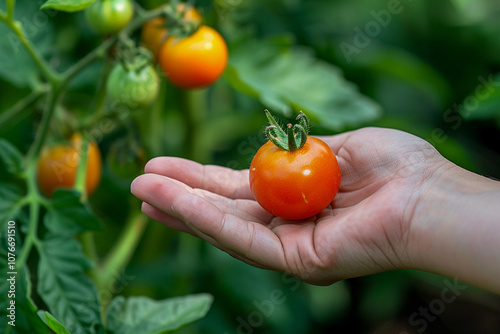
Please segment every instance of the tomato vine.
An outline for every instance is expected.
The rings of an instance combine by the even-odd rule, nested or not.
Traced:
[[[26,182],[27,194],[15,204],[15,209],[20,209],[27,206],[30,213],[26,236],[17,262],[18,270],[23,268],[34,246],[40,248],[41,243],[38,234],[38,226],[42,207],[49,208],[50,204],[39,192],[37,184],[37,165],[42,149],[46,143],[51,122],[70,84],[76,76],[97,59],[106,59],[109,50],[116,45],[119,40],[119,35],[114,35],[104,40],[101,44],[63,72],[58,72],[50,66],[27,36],[23,28],[23,24],[14,18],[16,0],[6,0],[6,11],[0,10],[0,19],[17,37],[40,73],[44,83],[38,83],[31,93],[0,115],[0,121],[4,124],[10,121],[29,106],[45,98],[45,104],[42,114],[42,118],[36,132],[35,139],[23,160],[23,173],[19,176]],[[121,236],[108,257],[94,268],[91,273],[98,289],[112,286],[116,278],[115,272],[122,270],[128,261],[142,235],[147,221],[143,215],[133,212],[130,216]],[[136,16],[119,32],[122,37],[130,34],[149,20],[161,15],[170,4],[153,10],[145,10],[140,7],[136,8]],[[85,190],[87,154],[81,154],[75,180],[74,189],[81,193],[81,202],[87,202],[87,195]],[[91,232],[86,232],[81,237],[84,251],[94,262],[98,263]],[[95,103],[96,109],[102,109],[105,98],[105,93],[98,93]],[[89,142],[88,136],[82,136],[81,152],[86,152]],[[105,69],[101,80],[101,86],[105,86],[110,69]],[[102,300],[103,312],[106,308],[108,301]],[[108,68],[111,63],[106,60]]]

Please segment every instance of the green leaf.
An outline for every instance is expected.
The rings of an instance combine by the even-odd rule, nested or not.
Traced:
[[[0,300],[0,332],[4,332],[3,330],[8,326],[20,333],[25,333],[48,334],[48,329],[38,317],[36,313],[36,307],[34,303],[31,299],[31,282],[29,272],[24,268],[10,267],[8,261],[8,255],[9,249],[7,229],[4,225],[0,231],[0,270],[5,276],[0,281],[0,293],[2,297]],[[14,254],[18,257],[22,246],[20,235],[20,228],[17,221],[13,233],[15,241],[15,250]],[[7,309],[10,305],[11,300],[15,300],[15,328],[8,324],[12,319],[6,316],[11,312]],[[9,297],[10,283],[7,279],[11,276],[15,276],[15,297]],[[18,274],[7,274],[11,272],[15,272]],[[16,333],[16,331],[11,330],[11,333]]]
[[[79,333],[92,333],[93,324],[100,324],[100,307],[97,295],[97,289],[89,277],[85,275],[85,271],[91,268],[91,263],[84,255],[78,242],[74,238],[52,236],[37,245],[40,258],[38,268],[38,292],[53,314],[69,331]]]
[[[71,334],[64,326],[49,313],[41,310],[37,313],[44,323],[45,323],[57,334]]]
[[[49,330],[45,324],[38,318],[36,307],[31,299],[29,295],[30,288],[29,279],[26,271],[23,267],[17,274],[15,282],[16,289],[15,296],[15,328],[21,333],[48,334]],[[11,299],[4,298],[6,303],[1,304],[2,308],[0,311],[0,329],[4,329],[9,326],[8,322],[12,321],[12,319],[7,317],[8,313],[6,311]],[[2,295],[7,296],[9,285],[5,279],[0,282],[0,291]]]
[[[33,333],[48,334],[49,331],[46,325],[41,321],[37,315],[37,308],[35,304],[31,298],[31,281],[29,273],[25,268],[20,270],[18,277],[20,284],[18,284],[18,291],[20,297],[16,300],[16,304],[19,311],[26,319],[29,323],[32,329],[30,332]]]
[[[363,57],[360,57],[353,63],[369,73],[372,72],[378,77],[386,75],[396,78],[403,83],[416,88],[427,96],[438,108],[445,106],[449,99],[451,94],[451,90],[445,79],[438,72],[425,62],[414,55],[396,48],[379,47],[364,51]]]
[[[6,140],[0,137],[0,160],[4,165],[6,169],[9,173],[15,174],[19,174],[22,170],[22,155],[15,146]]]
[[[312,120],[319,123],[326,128],[334,130],[340,130],[348,126],[356,126],[375,119],[380,115],[380,108],[376,103],[359,93],[354,85],[344,79],[339,69],[328,63],[315,59],[308,49],[295,47],[282,49],[268,41],[264,42],[252,40],[237,46],[230,51],[231,55],[228,68],[225,75],[231,85],[236,89],[246,94],[259,99],[264,106],[275,112],[281,112],[287,116],[291,116],[293,110],[297,111],[302,110]]]
[[[66,189],[57,189],[54,193],[51,201],[51,205],[48,212],[44,218],[44,224],[54,235],[74,235],[87,230],[99,230],[102,228],[102,224],[91,210],[86,203],[82,203],[80,199],[80,193],[74,190]]]
[[[157,334],[177,329],[182,326],[204,317],[210,308],[213,299],[211,295],[205,294],[199,294],[173,298],[161,301],[157,301],[144,297],[131,297],[127,299],[121,296],[114,298],[109,307],[106,317],[106,322],[107,328],[111,333],[120,334]]]
[[[96,0],[47,0],[41,7],[42,10],[47,9],[55,9],[60,11],[71,12],[81,11],[91,5]]]
[[[21,192],[18,187],[12,184],[0,183],[0,227],[3,229],[6,223],[10,220],[15,219],[21,207],[16,205],[22,198]]]
[[[39,70],[25,49],[17,35],[13,32],[4,24],[0,24],[0,77],[19,87],[35,87],[39,81]],[[24,33],[33,44],[39,53],[43,56],[54,51],[52,16],[54,16],[52,12],[39,12],[39,6],[37,1],[16,1],[15,18],[22,25]]]

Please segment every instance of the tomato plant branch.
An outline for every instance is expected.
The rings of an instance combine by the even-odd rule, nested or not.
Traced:
[[[15,8],[15,0],[6,0],[7,14],[7,19],[9,20],[13,20]]]
[[[36,166],[37,165],[33,164],[28,167],[28,178],[27,182],[28,190],[27,198],[30,204],[29,208],[30,210],[30,216],[28,228],[28,232],[25,239],[20,255],[17,261],[18,268],[21,268],[25,263],[34,244],[39,243],[37,235],[39,215],[40,209],[40,202],[39,200],[40,196],[37,189],[36,178]]]
[[[105,113],[94,113],[89,116],[82,121],[77,130],[77,131],[90,130],[101,122],[105,120],[110,121],[114,121],[117,123],[123,122],[124,114],[123,109],[119,109],[117,110],[111,110]]]
[[[182,90],[182,103],[183,113],[186,124],[186,139],[185,139],[187,150],[187,157],[196,161],[200,160],[198,158],[199,154],[196,146],[198,141],[197,135],[199,126],[206,118],[206,95],[207,89],[203,89],[201,90]]]
[[[131,213],[123,231],[113,248],[100,266],[97,272],[98,277],[97,284],[99,290],[104,289],[109,289],[114,283],[128,263],[138,244],[142,236],[148,221],[147,217],[139,211]],[[107,308],[107,303],[103,299],[103,310]]]
[[[21,113],[28,111],[30,106],[37,102],[43,95],[47,93],[47,87],[45,86],[41,89],[37,89],[33,91],[15,104],[0,114],[0,127],[5,127],[14,117],[19,117]]]
[[[79,144],[80,146],[78,149],[79,161],[74,185],[74,189],[81,193],[81,200],[84,201],[87,199],[87,193],[85,185],[86,183],[87,167],[89,142],[89,138],[86,136],[82,136],[81,140]]]
[[[19,268],[23,267],[36,240],[37,223],[39,214],[39,204],[35,201],[30,202],[30,218],[28,230],[28,234],[26,237],[21,253],[19,257],[17,266]]]
[[[119,39],[119,35],[114,35],[105,41],[72,66],[66,70],[63,74],[63,81],[66,85],[88,65],[98,58],[105,57],[107,51],[116,44]],[[155,17],[159,16],[163,12],[163,8],[147,11],[143,11],[142,15],[139,15],[133,20],[124,28],[120,34],[128,35],[141,26],[147,21]]]
[[[118,40],[116,36],[113,36],[101,44],[95,49],[82,58],[76,63],[66,70],[63,74],[63,81],[64,85],[66,85],[83,70],[87,66],[97,59],[105,56],[108,49],[110,49],[116,42]]]
[[[136,117],[137,122],[139,125],[139,130],[149,153],[150,155],[155,156],[160,155],[162,151],[161,146],[161,141],[157,140],[161,135],[163,130],[162,128],[163,124],[162,119],[164,112],[166,96],[166,90],[167,88],[165,84],[161,84],[157,100],[149,112],[143,117]]]
[[[109,254],[100,266],[100,275],[101,287],[106,288],[113,284],[116,277],[128,263],[138,243],[141,238],[148,219],[143,213],[139,211],[131,214],[118,240]]]
[[[96,268],[98,264],[98,255],[96,249],[93,232],[87,231],[81,234],[80,239],[82,246],[83,251],[86,256],[90,258],[94,265],[88,272],[88,273],[92,280],[96,283],[98,282],[98,276]]]
[[[48,81],[52,83],[55,83],[60,80],[59,74],[52,69],[45,60],[40,54],[36,48],[26,36],[24,33],[22,25],[19,21],[15,21],[13,17],[9,17],[9,12],[7,12],[7,16],[2,20],[15,34],[26,50],[33,61],[40,71],[43,77]]]
[[[52,118],[60,98],[62,92],[57,85],[52,85],[51,89],[49,90],[48,99],[45,110],[44,110],[41,123],[38,128],[33,144],[27,154],[26,159],[27,164],[35,164],[40,154],[42,148],[45,142],[46,137],[50,126],[50,122]]]
[[[113,62],[109,59],[106,59],[100,80],[99,81],[97,89],[97,94],[94,100],[92,105],[91,110],[93,110],[95,115],[101,116],[103,113],[107,95],[107,91],[106,86]]]
[[[144,9],[141,5],[136,2],[138,1],[133,1],[134,11],[137,15],[138,16],[142,16],[147,15],[147,10]]]

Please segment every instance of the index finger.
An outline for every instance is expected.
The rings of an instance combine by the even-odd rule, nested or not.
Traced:
[[[149,161],[145,167],[145,172],[163,175],[177,180],[184,183],[192,188],[202,189],[233,199],[254,199],[253,195],[250,190],[248,170],[239,171],[224,167],[212,165],[203,165],[190,160],[174,157],[158,157]]]

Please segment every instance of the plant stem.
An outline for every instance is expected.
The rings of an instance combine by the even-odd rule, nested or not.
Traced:
[[[89,148],[89,138],[83,135],[80,141],[78,150],[79,160],[78,167],[76,172],[76,176],[74,185],[74,189],[81,193],[81,198],[82,202],[86,201],[87,197],[86,184],[87,168]]]
[[[206,89],[192,91],[188,90],[182,90],[182,106],[186,124],[186,139],[185,139],[187,150],[187,158],[198,161],[197,144],[198,137],[196,136],[199,125],[206,119]]]
[[[30,205],[30,218],[28,228],[28,232],[25,239],[21,253],[17,261],[18,268],[22,268],[25,263],[34,244],[38,243],[38,239],[37,235],[39,214],[40,210],[39,194],[37,189],[36,180],[36,166],[33,164],[28,167],[28,181],[27,179],[28,192],[27,197],[29,201]]]
[[[101,44],[65,71],[62,76],[63,78],[63,82],[64,86],[68,85],[71,80],[75,77],[87,66],[97,59],[105,56],[108,49],[109,49],[115,44],[118,39],[115,35]]]
[[[7,14],[7,19],[11,21],[13,20],[15,7],[15,0],[6,0]]]
[[[142,212],[138,211],[131,214],[121,235],[111,251],[103,262],[99,267],[98,276],[99,274],[98,287],[101,289],[109,289],[115,282],[118,276],[127,265],[139,242],[142,236],[147,223],[149,219]]]
[[[13,20],[13,17],[9,17],[9,11],[7,17],[4,21],[7,26],[14,32],[19,39],[31,58],[38,68],[45,79],[53,84],[54,84],[61,80],[60,76],[57,72],[53,71],[46,61],[43,58],[32,43],[26,36],[23,31],[22,24],[19,22]]]
[[[287,124],[287,133],[288,145],[288,149],[291,153],[292,152],[297,150],[297,146],[295,140],[292,124],[288,123],[290,124]]]
[[[47,91],[46,86],[42,89],[35,90],[21,100],[20,100],[15,104],[11,107],[0,114],[0,127],[4,127],[13,119],[20,116],[20,114],[28,110],[30,106],[37,102],[41,96],[43,96]]]
[[[46,107],[44,111],[41,123],[37,131],[34,142],[27,154],[26,158],[26,162],[28,165],[32,164],[36,164],[36,162],[43,146],[48,132],[51,120],[55,110],[60,98],[61,91],[57,85],[53,85],[49,91],[48,95],[48,99]]]
[[[113,286],[128,263],[137,246],[137,245],[142,237],[148,218],[139,211],[131,215],[120,237],[107,257],[96,272],[96,284],[99,291],[112,291]],[[106,312],[111,299],[107,298],[101,300],[101,316],[104,322]]]
[[[113,64],[111,60],[107,58],[104,65],[104,69],[98,84],[97,91],[97,95],[94,100],[91,109],[95,115],[102,115],[103,113],[107,95],[107,90],[106,88],[109,75]]]
[[[90,269],[88,273],[94,282],[98,282],[98,276],[96,268],[98,264],[98,255],[96,250],[93,232],[88,231],[81,234],[80,240],[82,244],[82,248],[84,253],[91,259],[94,264],[94,266]]]
[[[106,53],[119,39],[119,35],[114,35],[108,39],[72,66],[66,70],[63,74],[63,80],[64,84],[68,83],[82,70],[96,59],[100,57],[104,57]],[[124,28],[120,34],[128,35],[135,30],[141,26],[147,21],[152,18],[159,16],[159,15],[164,11],[160,8],[161,9],[157,9],[149,11],[144,11],[142,15],[138,15],[135,19]]]
[[[165,83],[161,83],[160,90],[157,100],[152,107],[146,114],[145,117],[137,118],[141,135],[145,143],[147,149],[150,155],[155,156],[162,154],[162,141],[157,139],[161,137],[164,130],[165,123],[163,118],[166,102],[166,87]]]

